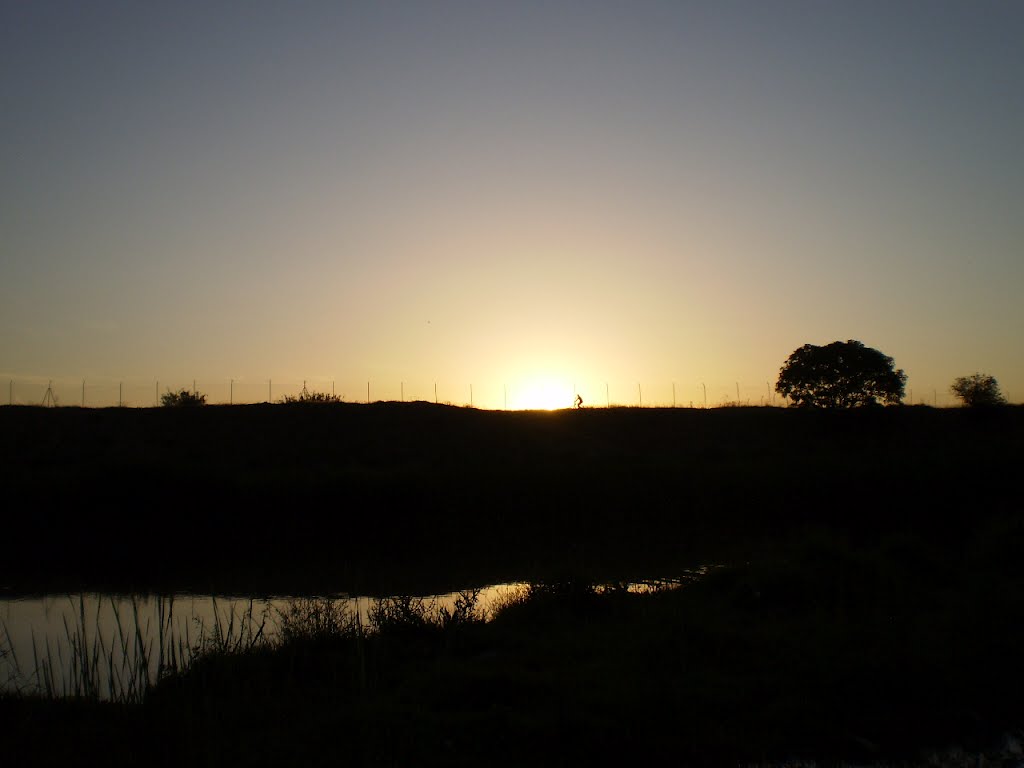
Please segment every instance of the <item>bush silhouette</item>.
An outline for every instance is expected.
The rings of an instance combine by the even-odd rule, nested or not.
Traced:
[[[966,407],[980,407],[1002,405],[1006,403],[1006,399],[1002,394],[995,378],[988,374],[976,373],[969,376],[957,377],[951,386],[951,390],[955,396],[959,398]]]
[[[286,404],[305,403],[341,403],[343,398],[332,393],[320,392],[313,390],[308,390],[304,384],[303,388],[298,396],[287,395],[283,398],[282,402]]]
[[[798,406],[829,408],[846,408],[878,404],[898,404],[903,396],[907,375],[901,370],[894,369],[893,359],[855,340],[844,342],[837,341],[824,346],[807,344],[794,351],[783,365],[775,390]]]
[[[166,407],[191,406],[200,406],[206,404],[206,395],[202,393],[192,392],[186,389],[182,389],[178,391],[168,391],[161,396],[161,404]]]

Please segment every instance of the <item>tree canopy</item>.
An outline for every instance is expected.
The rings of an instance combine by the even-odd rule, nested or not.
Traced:
[[[806,344],[793,352],[783,365],[775,388],[778,393],[790,399],[794,405],[824,408],[846,408],[878,404],[897,404],[902,401],[907,376],[903,371],[895,369],[893,359],[859,341],[851,340],[844,342],[836,341],[824,346]]]
[[[951,390],[966,406],[973,407],[991,406],[1005,404],[1006,400],[999,388],[998,382],[989,374],[975,373],[969,376],[957,377],[951,386]]]

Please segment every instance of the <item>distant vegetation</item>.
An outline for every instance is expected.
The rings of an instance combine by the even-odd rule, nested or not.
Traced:
[[[203,393],[182,389],[177,391],[173,391],[169,390],[161,396],[161,405],[167,407],[192,406],[201,406],[206,404],[207,396]]]
[[[328,403],[338,403],[343,401],[343,398],[332,393],[320,392],[313,390],[308,390],[304,384],[299,396],[285,395],[282,402],[286,404],[307,403],[313,403],[317,404]]]
[[[1006,404],[1006,399],[1002,394],[995,378],[990,375],[980,373],[976,373],[969,376],[959,377],[955,379],[951,387],[953,394],[960,399],[965,406],[974,407],[996,406]]]
[[[859,341],[851,340],[845,342],[836,341],[823,347],[807,344],[794,351],[784,363],[775,390],[796,405],[820,408],[850,408],[882,403],[892,405],[901,403],[907,377],[903,371],[895,369],[893,359]]]

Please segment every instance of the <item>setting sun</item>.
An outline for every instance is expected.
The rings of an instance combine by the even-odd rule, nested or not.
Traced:
[[[535,377],[525,380],[522,385],[515,390],[509,392],[508,407],[514,410],[554,410],[572,407],[575,395],[572,384],[552,377]]]

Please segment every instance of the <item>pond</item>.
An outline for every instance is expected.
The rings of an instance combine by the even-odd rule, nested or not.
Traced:
[[[522,581],[433,595],[377,597],[336,594],[308,597],[284,596],[232,596],[201,594],[175,594],[171,595],[87,593],[0,598],[0,691],[42,694],[48,698],[73,697],[130,702],[140,702],[146,690],[168,672],[185,670],[198,654],[211,649],[236,650],[277,639],[289,621],[339,621],[372,631],[375,611],[385,601],[400,601],[429,617],[470,607],[472,615],[488,620],[500,606],[527,594],[531,585]],[[680,577],[615,584],[613,588],[639,592],[676,587],[708,572],[706,565]],[[611,587],[592,585],[599,592]]]
[[[299,602],[313,600],[367,627],[378,598],[343,594],[309,598],[283,597],[238,597],[188,594],[164,596],[86,593],[73,595],[50,595],[0,600],[0,690],[43,694],[50,697],[83,696],[106,700],[137,701],[165,670],[185,669],[199,650],[213,643],[222,647],[240,647],[277,638],[284,620]],[[486,617],[497,602],[528,588],[525,584],[498,584],[467,593],[458,592],[417,598],[431,614],[443,609],[452,610],[462,594],[476,594],[476,610]]]

